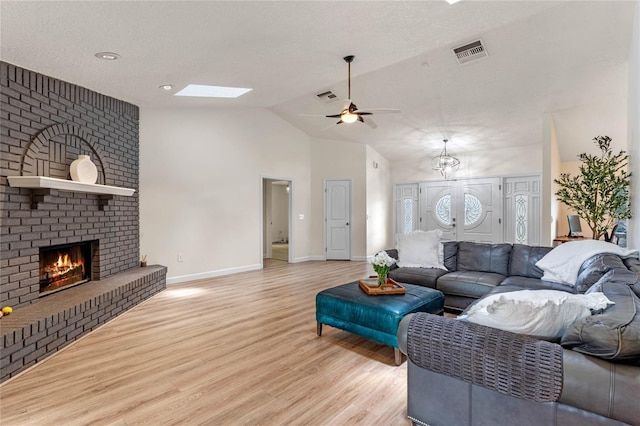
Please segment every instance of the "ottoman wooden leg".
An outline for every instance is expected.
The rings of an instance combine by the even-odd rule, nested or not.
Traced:
[[[402,354],[399,348],[394,348],[394,353],[395,363],[397,366],[401,365],[402,361]]]
[[[317,323],[317,335],[320,336],[322,335],[322,323],[318,322]]]

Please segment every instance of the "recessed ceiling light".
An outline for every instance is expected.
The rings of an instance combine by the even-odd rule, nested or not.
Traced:
[[[458,2],[462,0],[445,0],[449,5],[450,3],[450,5]]]
[[[191,84],[186,87],[174,95],[175,96],[207,97],[226,98],[236,98],[252,90],[249,88],[242,88],[218,86],[200,85]]]
[[[167,84],[159,86],[159,88],[165,91],[169,91],[173,89],[174,87],[174,85],[170,84]]]
[[[103,60],[116,60],[120,58],[120,55],[116,53],[110,52],[100,52],[95,54],[96,57]]]

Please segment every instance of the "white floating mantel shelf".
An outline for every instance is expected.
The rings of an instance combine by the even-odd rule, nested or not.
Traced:
[[[104,195],[111,195],[132,196],[136,189],[125,188],[96,184],[91,184],[61,179],[39,176],[8,176],[9,186],[13,187],[35,189],[55,189],[63,191],[86,193]]]
[[[103,210],[108,205],[110,200],[116,195],[127,196],[133,196],[135,189],[126,188],[95,184],[91,184],[62,179],[40,176],[8,176],[9,186],[13,187],[31,189],[31,209],[38,209],[41,203],[49,203],[54,201],[51,191],[55,190],[79,193],[98,194],[98,210]]]

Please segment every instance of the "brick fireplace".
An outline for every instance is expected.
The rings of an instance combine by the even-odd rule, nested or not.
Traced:
[[[139,238],[138,107],[75,85],[0,61],[0,202],[0,306],[13,306],[14,314],[0,319],[2,330],[0,365],[2,369],[0,381],[12,376],[165,287],[166,283],[166,267],[140,268]],[[133,190],[129,197],[113,193],[85,192],[65,187],[20,187],[8,178],[17,176],[69,181],[69,165],[80,155],[88,155],[98,168],[98,185]],[[64,268],[65,279],[84,272],[81,285],[57,292],[41,291],[43,281],[41,260],[49,248],[54,251],[82,244],[89,263]],[[51,275],[55,268],[46,265]]]

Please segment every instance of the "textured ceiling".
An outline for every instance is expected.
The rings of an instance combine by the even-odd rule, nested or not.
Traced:
[[[635,2],[629,1],[462,1],[453,5],[435,1],[324,1],[226,2],[220,1],[44,2],[1,1],[0,8],[1,30],[0,59],[134,103],[142,107],[265,107],[314,137],[368,143],[391,161],[411,161],[440,153],[442,138],[450,138],[450,151],[470,151],[541,143],[543,114],[551,113],[561,142],[561,156],[568,161],[591,146],[589,141],[598,134],[609,134],[620,147],[626,142],[627,63]],[[350,54],[357,56],[352,65],[352,98],[359,108],[400,108],[400,114],[374,116],[377,130],[358,123],[325,129],[333,121],[322,117],[303,117],[298,114],[337,114],[347,96],[347,68],[341,57]],[[173,83],[177,91],[189,83],[251,87],[255,90],[234,100],[179,98],[158,89],[159,85]],[[488,50],[489,58],[459,66],[450,48],[481,37]],[[340,98],[329,105],[315,98],[315,94],[330,89]],[[103,50],[120,53],[119,61],[100,61],[93,55]]]

